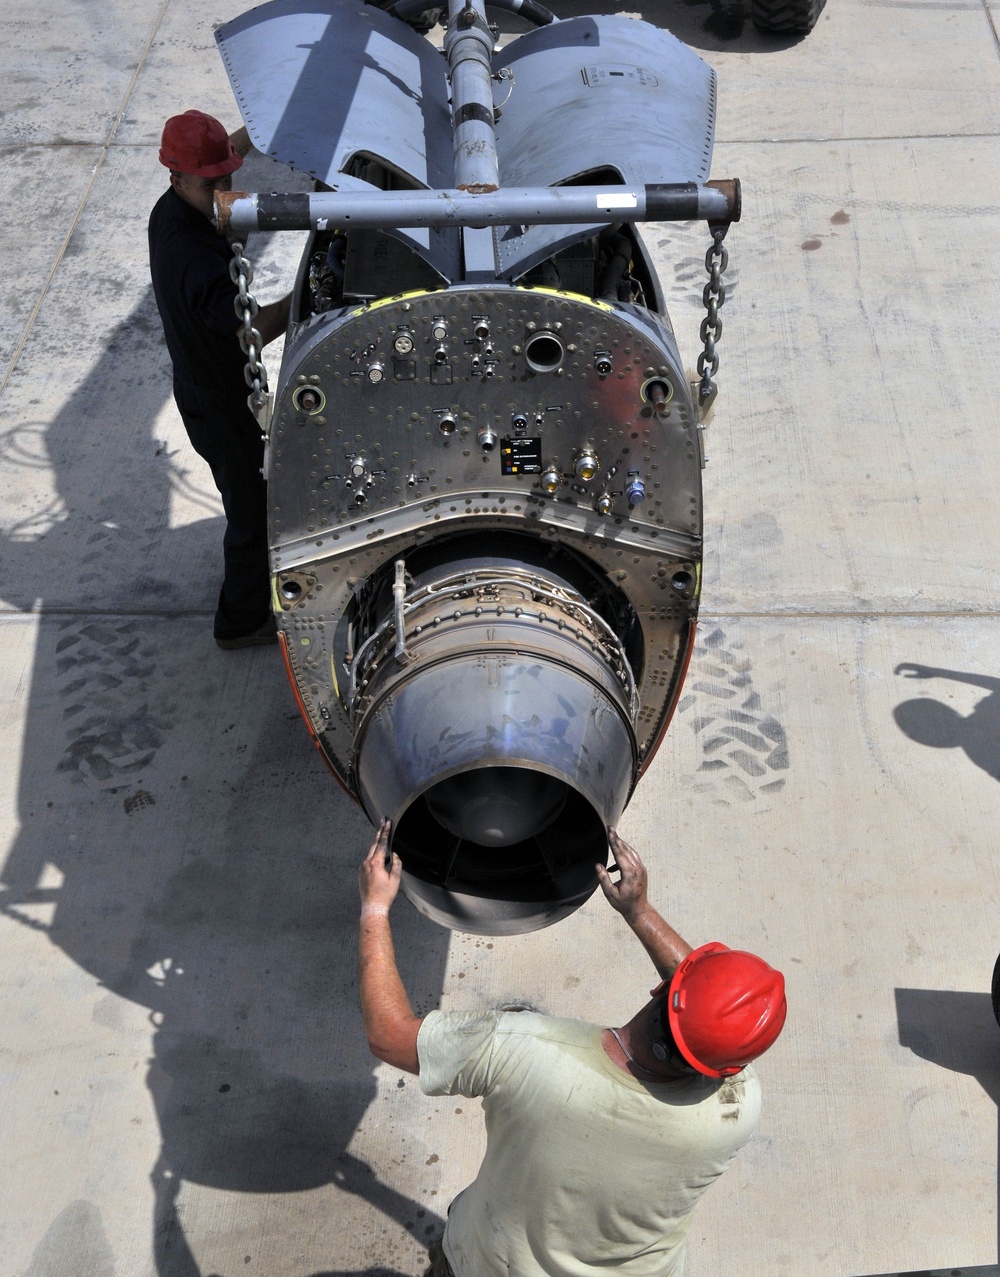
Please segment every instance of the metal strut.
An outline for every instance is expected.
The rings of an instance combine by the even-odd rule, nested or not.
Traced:
[[[457,190],[476,195],[497,191],[500,185],[499,168],[496,146],[492,80],[492,56],[495,50],[495,40],[487,24],[483,0],[449,0],[449,21],[444,43],[451,87],[455,182]]]
[[[699,220],[727,224],[739,220],[740,188],[738,178],[705,182],[665,183],[633,187],[609,186],[506,188],[476,193],[470,190],[410,190],[276,194],[250,194],[242,192],[218,192],[215,196],[218,228],[224,233],[246,234],[255,230],[324,230],[332,226],[370,228],[561,224]]]

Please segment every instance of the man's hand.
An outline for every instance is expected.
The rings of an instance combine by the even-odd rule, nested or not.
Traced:
[[[389,850],[389,839],[391,831],[391,822],[384,818],[380,823],[377,835],[359,869],[359,886],[362,904],[362,913],[387,913],[399,890],[402,868],[400,858]]]
[[[617,834],[613,827],[609,832],[609,840],[620,874],[619,882],[613,882],[604,866],[599,864],[595,866],[597,876],[605,896],[613,908],[621,914],[645,948],[661,978],[665,980],[670,979],[680,962],[692,951],[690,946],[661,916],[647,900],[647,872],[637,852]]]
[[[617,883],[613,882],[606,868],[600,864],[595,866],[598,879],[604,894],[611,906],[631,922],[644,912],[647,906],[647,871],[637,852],[617,834],[613,827],[609,832],[609,843],[621,876]]]

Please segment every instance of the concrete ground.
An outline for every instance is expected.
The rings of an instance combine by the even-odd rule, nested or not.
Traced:
[[[718,402],[706,470],[707,566],[700,642],[679,716],[622,824],[649,861],[654,895],[685,936],[757,949],[788,973],[789,1027],[761,1067],[767,1102],[759,1134],[697,1210],[688,1277],[868,1277],[911,1270],[996,1275],[1000,1036],[989,1002],[990,975],[1000,943],[1000,630],[997,192],[1000,187],[1000,63],[992,5],[978,0],[832,0],[812,36],[799,41],[758,36],[732,0],[650,0],[636,13],[670,28],[718,68],[720,106],[714,175],[744,180],[745,219],[734,231]],[[362,1041],[354,984],[355,866],[370,836],[364,818],[330,781],[301,725],[275,649],[220,653],[210,641],[222,522],[210,479],[180,429],[146,269],[145,217],[165,183],[155,150],[165,116],[194,105],[239,123],[211,30],[241,10],[241,0],[27,0],[5,11],[0,89],[0,609],[0,1277],[200,1277],[417,1274],[451,1197],[474,1175],[483,1142],[478,1102],[424,1099],[413,1081],[373,1063]],[[402,901],[395,911],[399,956],[420,1011],[524,997],[554,1011],[617,1024],[651,985],[642,956],[600,895],[570,920],[535,936],[491,941],[441,931]],[[704,230],[656,226],[651,233],[687,359],[696,359]],[[257,243],[265,300],[286,288],[297,245]],[[259,187],[285,181],[258,156],[248,167]]]

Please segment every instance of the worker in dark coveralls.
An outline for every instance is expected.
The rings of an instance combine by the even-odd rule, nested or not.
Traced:
[[[223,544],[225,570],[214,623],[215,640],[221,648],[237,648],[276,641],[276,627],[271,611],[266,518],[266,484],[261,472],[264,454],[262,433],[246,402],[249,391],[244,376],[246,359],[239,342],[241,323],[233,304],[239,292],[230,275],[231,247],[213,224],[215,192],[232,189],[232,174],[244,161],[221,123],[213,117],[192,109],[165,122],[158,159],[170,170],[170,186],[152,210],[148,229],[151,278],[173,368],[173,393],[192,447],[209,465],[228,520]],[[265,345],[287,327],[290,297],[260,308],[254,323]],[[251,145],[244,129],[235,135],[245,153]]]
[[[760,1084],[750,1062],[775,1042],[785,1020],[784,977],[756,956],[713,943],[692,950],[647,901],[647,875],[639,855],[612,830],[609,838],[621,877],[616,881],[597,865],[602,892],[643,944],[661,979],[645,1006],[617,1030],[522,1010],[454,1011],[415,1016],[397,970],[388,915],[400,884],[401,863],[393,853],[388,869],[389,823],[384,821],[359,873],[362,902],[359,943],[359,990],[370,1050],[381,1060],[416,1075],[425,1094],[482,1096],[488,1140],[479,1176],[452,1203],[443,1237],[432,1249],[429,1277],[591,1277],[611,1271],[630,1277],[682,1277],[686,1237],[695,1203],[752,1135],[760,1109]]]

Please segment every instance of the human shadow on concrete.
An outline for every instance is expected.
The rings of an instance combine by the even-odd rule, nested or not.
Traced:
[[[48,939],[110,991],[94,1013],[99,1026],[122,1029],[121,997],[148,1009],[153,1028],[147,1079],[160,1129],[161,1153],[151,1172],[155,1201],[152,1248],[158,1277],[202,1277],[178,1205],[185,1183],[241,1194],[293,1194],[333,1185],[367,1204],[360,1216],[371,1277],[422,1270],[407,1233],[424,1244],[444,1223],[427,1205],[399,1191],[350,1147],[373,1109],[386,1122],[395,1092],[381,1096],[358,1013],[354,969],[357,905],[356,867],[373,834],[367,820],[328,775],[303,728],[275,648],[219,653],[211,640],[211,614],[221,568],[222,520],[214,516],[175,530],[168,525],[171,485],[192,483],[194,453],[169,457],[152,432],[169,390],[169,371],[149,291],[114,331],[94,334],[94,365],[43,432],[57,493],[50,527],[4,538],[1,596],[8,608],[40,611],[18,789],[20,833],[0,871],[0,907],[10,920],[47,931]],[[401,899],[394,912],[398,957],[419,1011],[438,1002],[450,933],[427,922]],[[77,1273],[78,1247],[57,1220],[39,1242],[29,1276]],[[93,464],[93,439],[110,430],[122,432],[120,471]],[[117,1141],[128,1144],[130,1115],[122,1111]],[[15,377],[32,377],[30,344]],[[54,910],[44,927],[32,905]]]
[[[901,988],[895,989],[899,1043],[919,1057],[945,1069],[974,1077],[995,1105],[1000,1106],[1000,1034],[989,993]],[[960,1277],[1000,1277],[1000,1269],[994,1264],[981,1266],[947,1267],[940,1272]],[[920,1277],[934,1277],[928,1270],[920,1270]],[[899,1277],[917,1277],[916,1274],[900,1274]]]
[[[942,749],[962,748],[970,760],[994,778],[1000,780],[1000,679],[984,675],[905,662],[896,666],[895,674],[912,679],[945,679],[981,688],[988,693],[977,704],[970,714],[962,715],[941,701],[927,697],[916,698],[900,703],[892,712],[898,727],[911,739],[925,746]]]

